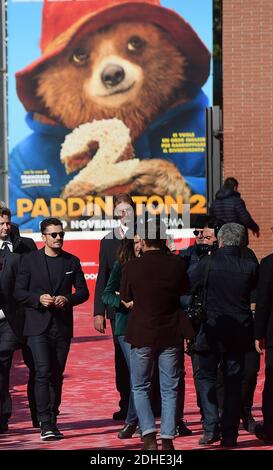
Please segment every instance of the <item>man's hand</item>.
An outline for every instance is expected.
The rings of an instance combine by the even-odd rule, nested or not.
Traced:
[[[60,295],[53,298],[55,299],[54,302],[54,306],[58,308],[62,308],[68,303],[68,299],[65,297]]]
[[[126,302],[123,300],[121,300],[121,303],[128,309],[132,309],[134,304],[134,302],[132,301]]]
[[[46,294],[44,294],[40,296],[40,303],[45,307],[49,307],[54,305],[54,301],[55,297],[50,296],[52,295]]]
[[[94,328],[99,332],[103,334],[105,333],[106,325],[106,321],[104,315],[95,315],[94,318]]]
[[[266,342],[265,338],[261,338],[263,339],[255,340],[255,347],[257,352],[261,355],[263,355],[263,349],[267,348],[266,347]]]
[[[256,305],[256,303],[251,303],[250,308],[252,313],[253,319],[255,317]]]

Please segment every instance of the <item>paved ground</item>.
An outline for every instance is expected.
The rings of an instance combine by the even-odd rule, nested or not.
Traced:
[[[78,309],[75,315],[75,333],[66,369],[61,414],[59,420],[59,427],[65,434],[65,439],[59,441],[41,442],[38,430],[32,429],[26,398],[26,389],[27,371],[21,360],[19,352],[15,357],[12,374],[13,415],[11,420],[9,433],[0,436],[0,449],[18,450],[31,449],[60,449],[64,450],[85,449],[106,449],[141,450],[141,444],[139,438],[134,438],[126,440],[118,440],[117,434],[123,423],[115,422],[111,419],[113,411],[117,410],[117,403],[118,399],[114,384],[113,353],[111,337],[98,335],[93,330],[90,316],[83,307]],[[187,358],[186,397],[185,418],[193,433],[192,437],[180,438],[175,439],[176,450],[199,449],[198,440],[202,432],[199,414],[196,407],[194,390],[189,360]],[[273,447],[265,446],[253,436],[241,429],[238,449],[250,450],[273,449]],[[260,408],[263,375],[260,374],[255,401],[254,414],[259,420],[261,416]],[[213,450],[219,450],[219,445],[215,444],[206,448]]]

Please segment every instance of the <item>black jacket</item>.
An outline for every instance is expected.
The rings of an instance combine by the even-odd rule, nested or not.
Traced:
[[[204,280],[207,264],[210,262],[207,286],[206,301],[207,320],[203,327],[202,332],[205,332],[206,339],[210,349],[219,349],[222,351],[247,351],[253,349],[254,342],[253,322],[252,313],[250,309],[250,301],[251,291],[256,287],[258,276],[258,263],[252,258],[242,258],[241,251],[239,247],[226,246],[217,250],[214,255],[207,256],[200,260],[198,266],[191,277],[191,282],[194,282],[195,286],[204,284]]]
[[[37,247],[35,243],[31,238],[25,237],[21,237],[16,230],[12,228],[12,229],[10,237],[13,247],[13,252],[16,253],[20,254],[20,255],[28,253],[32,251],[37,250]]]
[[[24,336],[42,334],[48,326],[53,314],[60,330],[64,337],[70,338],[73,334],[73,307],[86,301],[89,297],[89,293],[79,259],[73,255],[64,251],[60,252],[63,261],[62,274],[57,285],[53,289],[51,286],[45,256],[44,248],[25,255],[21,260],[20,266],[16,281],[14,293],[15,299],[20,302],[25,306],[25,317]],[[66,297],[69,302],[63,309],[45,308],[40,303],[40,296],[47,293],[57,296],[62,295]],[[73,285],[76,290],[73,294],[72,290]]]
[[[241,198],[240,193],[230,189],[225,189],[221,188],[216,194],[216,197],[211,206],[210,211],[210,215],[226,223],[230,223],[232,222],[240,224],[251,230],[255,232],[259,232],[259,227],[251,217],[249,213],[246,208],[245,201]]]
[[[255,339],[266,339],[266,348],[273,348],[273,254],[272,254],[262,259],[260,266],[260,270],[258,287],[257,292],[257,300],[255,318]]]
[[[99,269],[96,284],[95,290],[94,305],[94,315],[105,315],[105,306],[102,300],[102,295],[106,286],[111,272],[115,261],[117,257],[117,251],[122,241],[114,236],[113,232],[112,232],[101,240],[100,248],[99,263]],[[115,318],[115,312],[113,308],[107,307],[108,318],[112,319]]]
[[[18,339],[22,339],[23,335],[24,317],[22,309],[16,303],[13,297],[13,292],[15,284],[16,276],[18,271],[20,260],[20,256],[16,254],[6,251],[1,250],[0,255],[1,283],[1,296],[0,307],[3,311],[7,320]]]

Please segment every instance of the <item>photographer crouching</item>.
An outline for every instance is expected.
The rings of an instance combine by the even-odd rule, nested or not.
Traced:
[[[250,305],[250,295],[257,282],[258,268],[257,263],[251,258],[243,258],[241,254],[241,248],[244,243],[245,235],[244,227],[235,223],[230,223],[222,226],[217,235],[219,247],[212,256],[206,256],[201,259],[191,276],[192,285],[203,287],[203,304],[205,308],[206,319],[202,324],[195,343],[195,351],[199,353],[199,384],[201,401],[204,418],[204,434],[198,443],[202,445],[207,445],[220,440],[220,426],[222,434],[221,446],[230,447],[236,446],[240,419],[241,401],[241,385],[245,351],[251,350],[253,337],[253,320]],[[222,364],[224,383],[224,392],[223,411],[220,418],[216,392],[217,372],[220,362]]]

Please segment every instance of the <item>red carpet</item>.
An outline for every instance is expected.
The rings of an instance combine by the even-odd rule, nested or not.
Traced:
[[[12,373],[11,386],[13,401],[13,415],[10,421],[10,428],[8,433],[0,436],[0,450],[49,449],[53,450],[92,449],[124,449],[141,450],[140,440],[136,437],[126,440],[118,440],[117,434],[123,423],[115,422],[111,419],[113,412],[117,410],[118,397],[116,392],[114,383],[113,350],[111,336],[103,336],[95,333],[91,316],[84,306],[77,309],[75,316],[75,337],[72,344],[66,369],[59,427],[65,433],[65,439],[58,441],[41,442],[38,430],[31,427],[30,417],[26,397],[26,391],[27,371],[21,360],[20,354],[16,353],[14,360]],[[197,444],[202,432],[199,414],[196,406],[194,389],[191,372],[190,362],[187,357],[186,395],[185,416],[188,425],[194,433],[191,437],[180,437],[175,440],[175,446],[176,450],[197,449],[205,449]],[[238,449],[250,450],[273,449],[273,446],[265,446],[252,435],[240,428],[239,444]],[[261,372],[255,398],[254,413],[256,418],[261,419],[260,405],[263,380],[263,374]],[[205,448],[211,450],[220,450],[218,443]],[[108,330],[110,335],[110,326]]]

